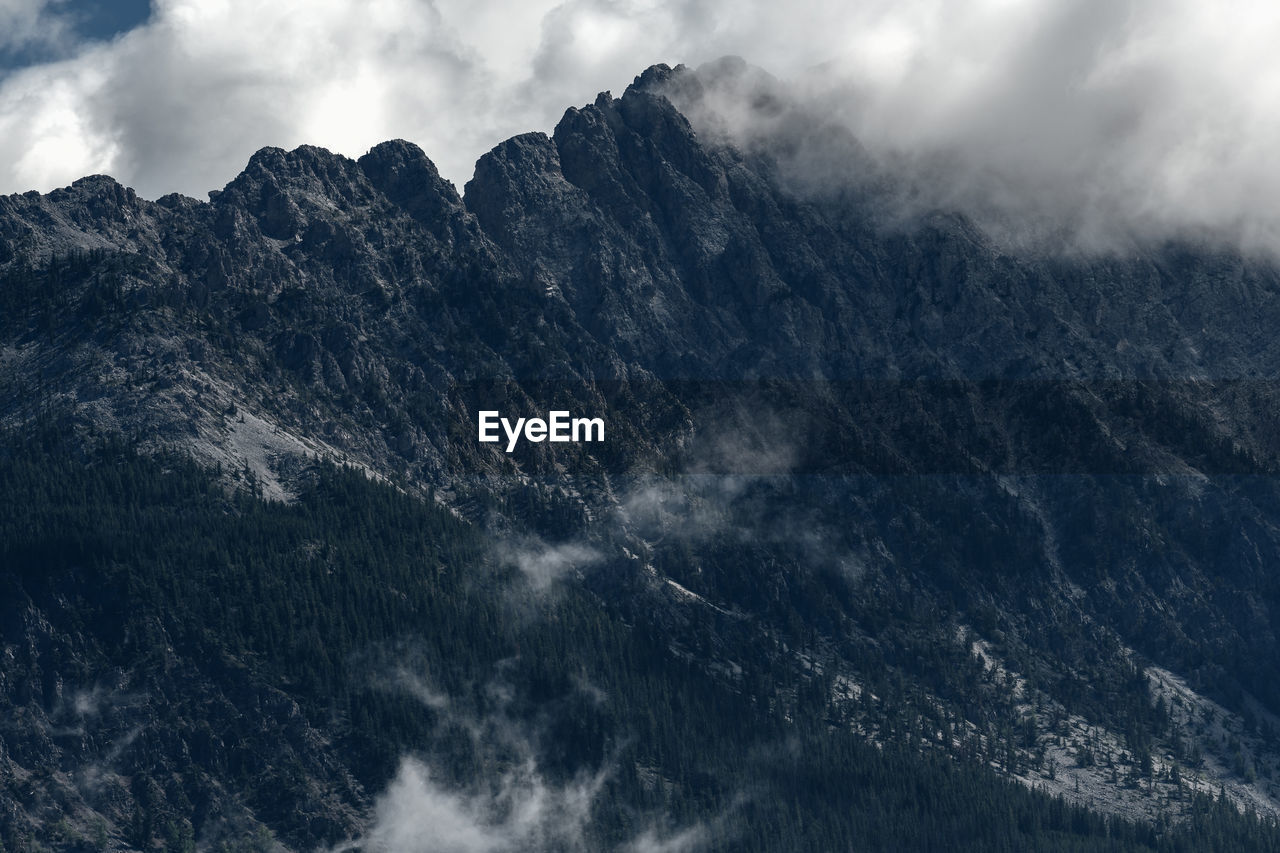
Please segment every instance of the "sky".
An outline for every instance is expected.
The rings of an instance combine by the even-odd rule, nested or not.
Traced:
[[[797,85],[878,154],[945,170],[938,197],[962,205],[1008,202],[1029,215],[1089,217],[1096,232],[1122,225],[1228,232],[1245,243],[1280,245],[1280,175],[1272,153],[1280,149],[1280,3],[1239,0],[797,0],[786,4],[753,0],[257,0],[94,0],[0,0],[0,192],[47,191],[88,173],[108,173],[151,199],[175,190],[198,198],[227,184],[259,147],[316,144],[354,157],[389,137],[416,141],[459,188],[470,177],[475,159],[504,138],[530,130],[550,131],[566,107],[590,102],[600,90],[618,92],[654,62],[698,64],[733,53]]]
[[[19,0],[0,0],[0,76],[13,69],[65,58],[86,43],[107,40],[144,22],[150,15],[150,0],[96,0],[89,2],[30,3]]]

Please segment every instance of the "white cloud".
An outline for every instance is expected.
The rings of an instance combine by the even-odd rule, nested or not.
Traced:
[[[503,853],[507,851],[587,850],[592,809],[607,776],[602,772],[562,786],[549,783],[531,759],[500,777],[463,792],[435,780],[428,766],[415,758],[403,758],[395,778],[377,800],[369,829],[358,843],[358,849],[391,853]],[[620,853],[690,853],[707,847],[708,831],[699,824],[667,835],[651,829],[615,849]],[[354,849],[357,844],[346,844],[334,851]]]
[[[15,73],[0,82],[0,191],[47,190],[93,171],[109,172],[149,197],[176,190],[198,195],[227,183],[259,146],[314,143],[357,157],[378,140],[399,136],[418,142],[456,184],[469,179],[474,158],[508,135],[531,129],[549,130],[566,106],[585,103],[603,88],[617,91],[653,62],[697,64],[731,52],[807,86],[876,153],[901,157],[918,170],[945,167],[935,200],[969,207],[999,202],[1025,217],[1065,218],[1086,236],[1109,233],[1117,223],[1148,229],[1225,229],[1246,242],[1280,245],[1280,174],[1270,162],[1280,142],[1280,66],[1270,59],[1280,35],[1280,6],[1247,0],[1208,5],[1187,0],[865,0],[844,4],[807,0],[786,4],[716,0],[544,0],[515,4],[493,0],[279,0],[158,0],[149,23],[107,45],[85,46],[71,58]],[[0,29],[11,41],[66,38],[55,4],[35,0],[0,0]]]
[[[367,828],[360,840],[337,846],[331,853],[356,849],[400,853],[496,853],[507,851],[588,850],[593,810],[612,772],[608,765],[561,783],[551,779],[539,768],[536,744],[542,739],[538,727],[507,716],[513,688],[500,677],[486,685],[486,694],[492,705],[489,714],[475,717],[455,709],[455,703],[414,674],[411,668],[400,665],[388,684],[406,690],[443,716],[447,722],[468,732],[487,771],[460,787],[437,777],[426,762],[414,756],[403,756],[397,773],[377,799]],[[618,853],[691,853],[703,846],[707,833],[700,824],[662,835],[652,830],[617,848]],[[582,682],[597,702],[607,701],[597,689]],[[514,658],[503,665],[516,666]]]
[[[500,560],[518,568],[534,592],[546,592],[555,582],[572,570],[584,568],[599,562],[602,558],[601,552],[587,545],[574,542],[548,544],[536,538],[531,537],[515,541],[504,542],[498,548]]]
[[[582,849],[582,834],[601,780],[593,779],[561,788],[549,785],[530,762],[503,776],[495,787],[462,794],[434,782],[428,768],[419,761],[409,758],[403,760],[396,778],[378,799],[373,824],[363,841],[364,848],[395,853],[494,853],[499,851],[559,848]]]
[[[941,163],[947,173],[936,182],[952,195],[949,200],[968,209],[992,201],[1002,191],[1016,214],[1063,223],[1091,242],[1105,242],[1117,228],[1161,235],[1172,230],[1225,229],[1244,242],[1275,245],[1280,237],[1280,207],[1273,203],[1280,181],[1269,154],[1280,138],[1280,67],[1268,59],[1269,45],[1280,33],[1280,10],[1246,2],[1207,6],[1190,2],[1065,2],[1041,0],[1026,3],[976,2],[954,6],[917,2],[886,18],[884,26],[905,26],[918,36],[891,72],[877,77],[859,66],[858,54],[846,54],[813,87],[838,105],[842,116],[873,151],[905,151],[918,164]]]

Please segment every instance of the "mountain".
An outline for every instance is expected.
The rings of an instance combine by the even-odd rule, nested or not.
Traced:
[[[0,842],[8,849],[814,849],[1274,849],[1280,845],[1280,693],[1276,681],[1280,496],[1276,431],[1280,267],[1191,237],[1101,254],[1064,244],[1012,245],[955,210],[919,209],[903,176],[764,73],[727,59],[699,69],[651,67],[621,96],[567,111],[554,133],[516,136],[483,156],[461,197],[412,143],[385,142],[356,161],[316,148],[264,149],[208,203],[173,195],[149,202],[104,176],[0,200],[0,586],[0,780]],[[559,410],[604,422],[601,442],[479,442],[481,411],[528,419]]]

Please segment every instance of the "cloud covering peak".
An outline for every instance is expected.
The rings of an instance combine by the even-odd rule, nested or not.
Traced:
[[[475,157],[506,137],[532,129],[549,129],[566,106],[589,102],[598,90],[620,90],[638,71],[656,62],[699,64],[725,54],[739,54],[816,98],[878,156],[942,175],[935,202],[1013,210],[1030,219],[1047,218],[1081,232],[1110,232],[1118,221],[1145,229],[1224,230],[1248,244],[1280,243],[1280,175],[1270,156],[1280,143],[1280,66],[1269,59],[1280,34],[1280,7],[1260,2],[1195,3],[1188,0],[868,0],[847,4],[802,0],[786,5],[716,0],[534,0],[518,4],[488,0],[283,0],[268,5],[244,0],[157,0],[146,23],[111,41],[64,45],[58,61],[30,65],[0,80],[0,191],[47,190],[85,174],[106,172],[151,198],[174,190],[198,195],[227,183],[257,147],[317,144],[355,157],[384,138],[412,138],[459,186],[470,176]],[[68,39],[55,3],[9,0],[0,10],[21,22],[45,21],[22,37]]]

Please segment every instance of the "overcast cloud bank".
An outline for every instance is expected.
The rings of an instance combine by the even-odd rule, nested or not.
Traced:
[[[925,202],[1016,214],[1035,228],[1062,227],[1095,242],[1113,240],[1117,228],[1158,235],[1166,231],[1223,235],[1249,246],[1280,246],[1280,172],[1270,160],[1280,144],[1280,66],[1269,58],[1280,37],[1280,7],[1264,2],[1195,3],[1188,0],[900,0],[834,4],[812,0],[785,5],[717,0],[537,0],[516,4],[494,0],[291,0],[264,4],[242,0],[157,0],[149,22],[111,42],[63,46],[64,60],[25,68],[0,80],[0,191],[48,190],[88,173],[107,172],[151,198],[174,190],[197,196],[224,185],[261,145],[317,144],[355,157],[387,137],[417,141],[455,184],[466,182],[477,156],[511,134],[552,127],[566,106],[589,102],[598,90],[620,91],[638,71],[656,62],[699,64],[729,53],[739,55],[789,81],[853,130],[875,156],[904,165],[933,190]],[[10,41],[66,40],[68,5],[41,0],[4,0],[0,14]]]

